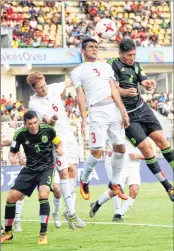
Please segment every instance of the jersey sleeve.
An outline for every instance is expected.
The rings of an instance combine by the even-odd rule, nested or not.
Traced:
[[[77,88],[82,86],[82,83],[80,78],[78,69],[77,68],[71,72],[71,79],[75,88]]]
[[[65,83],[63,82],[59,82],[61,83],[54,83],[50,85],[49,84],[49,88],[51,88],[55,91],[53,92],[59,95],[61,95],[65,89]]]
[[[138,69],[139,67],[138,74],[138,79],[140,83],[144,80],[148,79],[147,78],[146,74],[144,73],[143,68],[139,63],[138,65]]]
[[[112,68],[112,66],[107,64],[108,70],[108,77],[111,79],[116,80],[114,72]]]
[[[20,132],[18,131],[20,130],[16,131],[13,137],[12,143],[10,147],[10,152],[15,153],[16,153],[20,150],[20,146],[22,142],[22,136]]]
[[[119,81],[119,70],[116,64],[115,63],[115,59],[116,61],[115,57],[114,59],[107,60],[109,61],[106,63],[110,64],[113,70],[115,79],[118,83]]]

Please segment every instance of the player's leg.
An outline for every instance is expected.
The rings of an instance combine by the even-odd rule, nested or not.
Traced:
[[[139,151],[140,150],[144,157],[147,165],[149,169],[153,174],[159,181],[163,186],[168,193],[172,187],[172,186],[166,178],[163,171],[162,171],[158,162],[156,158],[153,150],[151,145],[143,128],[140,123],[133,122],[126,130],[126,134],[127,138],[133,145],[138,147]]]
[[[69,174],[69,178],[70,184],[71,194],[73,202],[74,207],[75,209],[76,195],[76,164],[74,164],[70,163],[69,166],[68,170]]]
[[[40,217],[40,238],[39,236],[38,244],[47,244],[48,242],[47,234],[47,230],[50,212],[49,196],[50,192],[52,189],[52,183],[54,174],[54,170],[51,168],[37,175],[38,194],[39,201],[40,207],[39,213]]]
[[[112,177],[109,186],[110,189],[115,190],[119,197],[126,200],[127,199],[127,195],[125,195],[121,187],[123,168],[125,153],[126,149],[125,148],[125,132],[124,127],[123,129],[121,125],[122,121],[122,117],[120,113],[119,109],[114,106],[113,107],[114,111],[110,110],[111,116],[110,120],[112,121],[108,129],[108,134],[112,144],[113,148],[113,152],[111,161],[112,171]]]
[[[10,192],[9,192],[6,204],[5,213],[5,230],[1,237],[1,243],[3,243],[5,241],[13,238],[12,231],[12,225],[15,217],[16,203],[17,201],[21,199],[23,195],[28,195],[26,196],[30,197],[36,186],[35,177],[36,175],[30,172],[25,168],[23,168],[20,172],[14,184],[11,188]]]
[[[53,191],[54,189],[53,196],[54,194],[53,203],[53,212],[52,214],[55,226],[58,228],[62,227],[61,226],[61,220],[59,212],[60,208],[61,208],[62,200],[60,188],[60,180],[59,175],[57,170],[56,169],[54,175],[53,180],[54,178],[53,187]]]
[[[139,166],[136,170],[136,166],[135,169],[131,169],[127,172],[127,176],[126,183],[128,184],[129,188],[129,195],[128,200],[124,201],[121,206],[117,211],[115,216],[113,220],[115,221],[119,221],[122,220],[121,216],[123,216],[128,212],[129,208],[133,205],[138,194],[141,182],[140,172],[139,170]]]
[[[71,192],[70,184],[69,180],[68,165],[64,156],[60,156],[62,157],[57,157],[56,163],[58,168],[60,179],[60,186],[61,192],[65,202],[67,208],[67,212],[63,212],[65,213],[63,214],[68,223],[68,224],[71,229],[75,229],[75,227],[81,228],[85,227],[85,223],[79,218],[75,212],[74,204],[72,199]]]
[[[92,111],[89,114],[89,121],[90,119],[89,126],[89,133],[90,149],[90,153],[86,159],[84,163],[84,169],[81,177],[80,184],[80,191],[82,196],[85,200],[89,200],[90,198],[89,185],[89,178],[97,163],[101,160],[104,146],[105,144],[106,133],[109,125],[109,122],[108,117],[105,111],[106,108],[104,106],[103,111],[102,111],[101,107],[94,107]]]
[[[17,232],[21,232],[22,230],[20,222],[21,214],[24,203],[24,197],[23,195],[21,199],[17,201],[16,206],[15,216],[14,223],[14,231]]]

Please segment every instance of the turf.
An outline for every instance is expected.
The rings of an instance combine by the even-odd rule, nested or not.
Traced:
[[[65,222],[59,230],[55,228],[52,222],[50,221],[48,233],[49,244],[45,246],[39,246],[37,243],[39,228],[39,222],[25,222],[25,220],[39,220],[38,213],[39,209],[39,205],[37,201],[37,192],[34,193],[30,199],[26,197],[22,215],[22,227],[23,231],[20,233],[14,233],[14,239],[2,245],[2,251],[34,251],[38,250],[47,251],[100,251],[112,251],[110,250],[119,251],[173,251],[173,228],[169,228],[173,223],[173,205],[172,203],[163,189],[158,183],[153,183],[149,184],[142,184],[140,192],[133,207],[129,211],[124,219],[124,223],[151,224],[154,226],[149,226],[118,224],[116,223],[112,225],[100,224],[87,224],[85,229],[70,230]],[[84,201],[77,191],[77,199],[76,210],[80,217],[87,222],[99,222],[108,223],[112,222],[113,212],[112,201],[105,204],[96,215],[94,219],[89,218],[89,206],[90,202],[96,200],[101,193],[105,190],[105,186],[93,186],[91,189],[91,201]],[[2,205],[5,204],[7,193],[2,193]],[[4,208],[2,208],[2,216],[3,218]],[[52,205],[52,194],[50,200]],[[160,226],[158,225],[167,225],[165,226]],[[61,211],[63,213],[63,207]]]

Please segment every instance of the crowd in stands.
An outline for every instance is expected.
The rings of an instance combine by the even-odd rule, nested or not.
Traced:
[[[117,46],[123,38],[130,38],[134,40],[137,46],[167,46],[171,45],[171,24],[170,1],[164,1],[162,0],[156,1],[95,1],[77,0],[79,1],[68,1],[64,2],[65,6],[66,32],[66,36],[67,46],[72,47],[80,47],[82,40],[89,36],[95,37],[101,45],[106,42],[98,37],[95,32],[95,24],[102,18],[111,18],[116,24],[118,31],[116,35],[110,41],[113,47]],[[61,8],[61,1],[52,2],[36,1],[31,1],[21,1],[17,2],[13,1],[3,1],[1,8],[1,26],[7,26],[13,28],[13,37],[12,48],[36,47],[62,47],[62,41]]]
[[[23,121],[23,118],[24,114],[27,110],[27,108],[25,108],[24,103],[17,98],[15,102],[13,99],[12,95],[11,93],[7,99],[4,95],[2,95],[1,102],[1,122],[9,122],[9,124],[11,127],[13,123],[11,122],[16,121]]]

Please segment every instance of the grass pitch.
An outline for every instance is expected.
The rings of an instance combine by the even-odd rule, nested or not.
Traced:
[[[14,233],[14,240],[4,243],[1,247],[2,251],[86,251],[155,251],[173,251],[173,205],[165,192],[159,183],[152,183],[150,184],[142,184],[139,194],[134,205],[133,206],[124,218],[124,223],[112,223],[113,211],[112,201],[105,204],[99,211],[94,219],[89,218],[89,204],[97,199],[98,197],[106,188],[105,186],[91,186],[91,201],[86,201],[81,198],[79,194],[79,188],[77,192],[77,199],[76,210],[80,217],[87,222],[86,228],[82,229],[70,230],[65,221],[60,229],[56,229],[51,221],[48,230],[48,237],[49,243],[45,246],[37,244],[40,226],[38,214],[39,210],[39,204],[37,201],[37,192],[35,191],[31,198],[27,198],[26,197],[22,215],[22,227],[23,231],[20,233]],[[7,193],[2,193],[2,201],[1,216],[3,219],[4,213],[4,209]],[[52,207],[52,196],[51,194],[50,199],[51,209]],[[63,206],[61,212],[61,214],[65,208]]]

